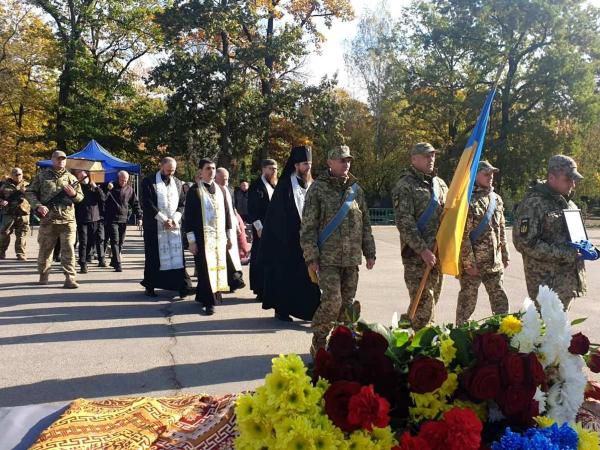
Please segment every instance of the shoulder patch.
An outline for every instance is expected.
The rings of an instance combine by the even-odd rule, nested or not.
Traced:
[[[529,222],[530,222],[529,218],[522,218],[519,225],[519,231],[521,235],[525,235],[528,233],[529,227]]]

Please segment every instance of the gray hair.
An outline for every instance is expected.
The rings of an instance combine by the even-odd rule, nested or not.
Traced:
[[[229,175],[229,171],[225,168],[224,167],[220,167],[216,169],[216,174],[221,173]]]
[[[177,163],[175,159],[171,157],[164,157],[161,161],[160,165],[171,164],[177,165]]]
[[[11,174],[12,176],[16,176],[20,171],[20,174],[23,174],[23,170],[21,169],[22,168],[16,167],[12,169]]]
[[[118,178],[119,177],[123,175],[127,175],[125,176],[129,177],[129,173],[128,172],[124,170],[120,170],[117,174]]]

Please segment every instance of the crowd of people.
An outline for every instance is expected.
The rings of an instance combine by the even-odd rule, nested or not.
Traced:
[[[12,232],[16,238],[15,250],[17,258],[24,261],[30,211],[40,216],[38,268],[40,284],[47,284],[54,247],[60,241],[60,258],[67,288],[77,288],[74,247],[77,239],[80,272],[85,273],[94,249],[101,267],[107,267],[105,233],[109,235],[112,268],[122,271],[121,255],[130,213],[143,224],[145,264],[142,285],[147,296],[156,297],[155,288],[176,291],[182,298],[193,293],[206,315],[213,315],[220,296],[244,287],[241,263],[250,257],[250,288],[264,309],[274,309],[276,319],[293,322],[293,317],[313,322],[312,356],[324,347],[333,323],[348,321],[359,306],[355,299],[363,257],[368,271],[375,267],[376,251],[365,193],[350,170],[354,158],[348,146],[341,145],[327,152],[327,167],[316,179],[312,178],[312,150],[305,146],[293,147],[280,176],[276,160],[263,160],[260,176],[249,184],[244,180],[235,192],[229,187],[229,173],[209,159],[200,160],[194,184],[176,178],[177,161],[169,157],[162,159],[159,170],[142,179],[139,201],[126,172],[119,172],[117,182],[101,189],[84,170],[71,173],[65,168],[67,155],[57,150],[52,156],[52,167],[37,172],[29,186],[23,179],[23,172],[17,167],[0,187],[1,226],[0,231],[0,259],[5,259]],[[571,199],[577,182],[582,179],[574,159],[560,154],[549,159],[546,179],[533,185],[518,206],[512,233],[514,245],[523,258],[528,294],[535,299],[539,286],[546,285],[557,292],[565,308],[586,291],[584,260],[599,257],[589,243],[573,243],[564,217],[565,211],[578,209]],[[449,188],[435,173],[436,149],[429,143],[417,143],[410,151],[410,163],[391,192],[399,235],[404,277],[411,299],[415,298],[425,274],[429,272],[415,313],[404,317],[416,331],[432,322],[444,282],[434,246]],[[456,313],[456,324],[468,322],[475,309],[479,287],[483,282],[494,314],[508,312],[509,302],[503,287],[503,274],[510,261],[502,197],[494,191],[494,175],[500,170],[486,161],[479,162],[460,253],[460,289]],[[185,251],[192,253],[197,281],[195,290],[186,268]],[[246,238],[245,225],[252,228],[251,248]]]

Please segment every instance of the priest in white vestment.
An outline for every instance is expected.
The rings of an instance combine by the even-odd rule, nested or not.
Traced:
[[[196,301],[202,303],[206,315],[214,314],[215,299],[220,298],[221,293],[230,291],[227,273],[227,253],[232,244],[228,233],[232,229],[230,213],[226,199],[225,189],[214,182],[216,169],[215,163],[208,159],[202,159],[199,164],[198,181],[190,190],[187,195],[185,207],[185,229],[190,251],[194,256],[198,281],[196,289]]]
[[[174,176],[176,169],[176,162],[173,158],[167,157],[161,161],[160,170],[144,178],[141,189],[141,200],[143,212],[144,247],[145,257],[144,278],[141,283],[146,289],[146,295],[156,297],[155,288],[178,291],[181,298],[186,296],[191,289],[191,282],[185,270],[185,263],[182,245],[181,222],[185,199],[182,190],[182,182]]]

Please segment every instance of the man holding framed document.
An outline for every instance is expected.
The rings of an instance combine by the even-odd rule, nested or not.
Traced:
[[[594,249],[587,239],[587,234],[578,208],[571,199],[576,185],[583,177],[577,170],[577,165],[573,159],[564,155],[555,155],[549,159],[547,180],[534,184],[527,193],[517,209],[513,230],[513,241],[517,250],[522,254],[524,265],[528,294],[532,299],[536,298],[540,286],[545,285],[556,291],[567,311],[574,298],[582,296],[586,293],[586,285],[584,259],[593,259]]]

